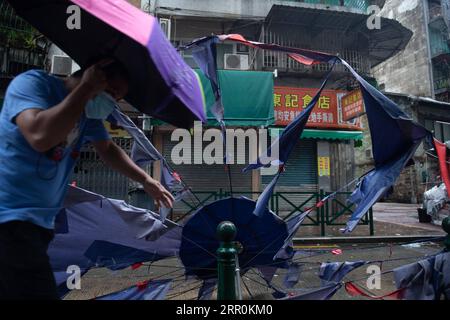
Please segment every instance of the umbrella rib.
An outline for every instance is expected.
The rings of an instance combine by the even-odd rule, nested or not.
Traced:
[[[183,239],[184,239],[193,244],[204,251],[210,255],[215,259],[217,259],[216,255],[215,255],[205,248],[195,242],[183,235],[182,234]]]
[[[254,297],[247,284],[245,281],[243,276],[241,276],[242,283],[243,283],[247,291],[250,296],[251,299],[254,299]]]

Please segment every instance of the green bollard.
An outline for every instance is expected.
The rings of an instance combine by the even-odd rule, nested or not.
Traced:
[[[232,222],[226,221],[219,224],[217,228],[217,236],[220,241],[220,245],[217,250],[218,270],[218,294],[217,296],[218,300],[237,300],[236,287],[236,250],[233,241],[237,233],[235,225]]]
[[[444,244],[446,248],[445,250],[449,252],[450,252],[450,217],[446,217],[442,222],[442,228],[447,234],[447,235],[444,241]]]

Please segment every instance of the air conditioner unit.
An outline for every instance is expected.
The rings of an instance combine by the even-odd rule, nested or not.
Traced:
[[[225,69],[232,70],[249,70],[249,55],[241,54],[225,54],[224,57],[224,65]]]
[[[53,55],[51,59],[51,73],[56,75],[67,76],[71,74],[72,72],[72,60],[70,57],[62,55]]]
[[[171,35],[171,20],[166,18],[160,18],[159,21],[161,28],[167,39],[170,41]]]

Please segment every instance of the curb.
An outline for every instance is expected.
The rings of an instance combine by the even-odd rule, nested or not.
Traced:
[[[396,243],[420,241],[433,240],[437,240],[436,238],[443,237],[447,236],[444,232],[443,234],[426,235],[414,236],[373,236],[351,237],[328,237],[306,238],[294,238],[292,242],[296,245],[311,244],[325,244],[348,243]]]

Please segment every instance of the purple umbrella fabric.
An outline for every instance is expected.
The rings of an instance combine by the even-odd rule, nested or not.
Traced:
[[[172,279],[166,280],[159,280],[147,281],[120,291],[105,295],[95,298],[95,300],[164,300],[172,284]]]
[[[158,20],[123,0],[33,0],[8,0],[18,15],[26,20],[83,67],[94,57],[112,56],[124,64],[130,75],[130,90],[125,100],[142,112],[179,127],[188,128],[192,127],[195,120],[206,122],[204,98],[198,76],[184,61],[165,36],[159,25]],[[75,5],[80,8],[80,28],[68,27],[69,9]]]
[[[323,280],[323,285],[326,285],[332,282],[334,283],[339,282],[349,273],[359,267],[368,263],[366,261],[346,262],[340,262],[322,263],[320,267],[319,278]]]
[[[133,144],[131,152],[131,158],[135,163],[141,167],[143,167],[152,163],[155,161],[164,159],[159,151],[157,150],[146,136],[143,131],[139,129],[129,117],[120,111],[118,107],[110,114],[107,120],[111,123],[115,125],[119,126],[126,130],[133,138]]]
[[[304,266],[297,263],[291,263],[287,272],[284,279],[283,284],[286,288],[292,288],[298,283],[300,279],[300,275],[302,271],[302,266]]]
[[[290,295],[284,298],[280,299],[281,300],[327,300],[331,299],[338,290],[342,287],[342,283],[331,283],[329,285],[302,293]]]
[[[394,269],[394,277],[396,285],[398,289],[405,289],[403,292],[403,299],[408,300],[439,300],[443,294],[446,299],[450,299],[450,252],[445,252],[435,256],[410,264]]]
[[[169,190],[175,198],[175,202],[180,202],[189,191],[187,187],[170,167],[165,159],[149,140],[142,130],[140,130],[128,116],[124,114],[117,107],[108,118],[109,122],[121,127],[127,131],[133,138],[133,144],[131,152],[131,158],[138,166],[143,167],[159,160],[161,164],[161,182],[165,188]],[[161,207],[159,213],[162,222],[164,222],[167,216],[172,211],[169,208]]]
[[[70,187],[68,194],[71,205],[60,212],[56,219],[55,226],[55,238],[50,244],[48,252],[59,290],[60,294],[64,295],[68,291],[66,283],[69,276],[66,272],[69,266],[74,265],[79,267],[82,274],[94,267],[105,267],[113,270],[122,269],[140,262],[153,261],[177,255],[180,247],[181,239],[181,226],[169,221],[162,223],[157,215],[147,210],[136,208],[127,204],[123,201],[105,198],[101,196],[94,199],[91,192],[84,196],[81,188]],[[76,203],[77,196],[81,201]]]

